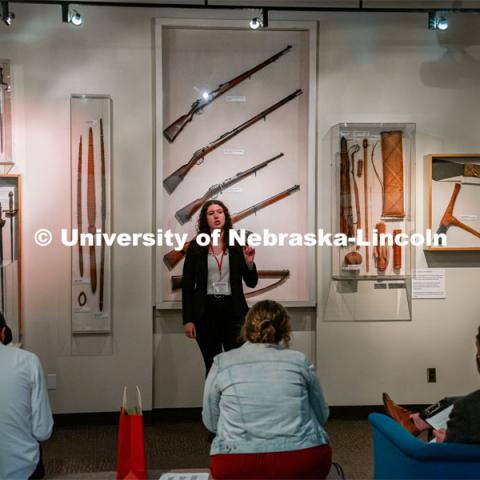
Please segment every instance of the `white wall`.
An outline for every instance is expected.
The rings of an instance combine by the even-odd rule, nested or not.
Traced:
[[[197,347],[182,336],[179,312],[159,312],[152,326],[153,256],[147,248],[115,248],[113,255],[113,336],[109,339],[84,338],[71,344],[69,332],[69,298],[70,252],[57,243],[45,249],[33,245],[33,233],[42,226],[57,231],[70,224],[69,94],[74,93],[104,93],[113,97],[113,229],[118,232],[150,231],[153,217],[152,62],[151,19],[159,15],[172,16],[175,12],[140,9],[81,8],[86,23],[80,30],[61,23],[60,7],[10,4],[17,16],[13,27],[0,26],[0,57],[12,60],[15,86],[15,171],[23,175],[23,291],[25,347],[39,354],[47,373],[58,374],[58,389],[50,395],[56,413],[117,410],[122,384],[143,388],[145,408],[195,406],[200,404],[203,370]],[[360,14],[322,14],[319,18],[318,149],[318,227],[330,227],[330,165],[328,135],[330,127],[339,122],[416,122],[417,128],[417,229],[423,229],[423,155],[428,153],[479,152],[480,47],[471,43],[480,24],[478,16],[458,17],[463,24],[461,38],[454,32],[443,37],[426,29],[426,15]],[[295,346],[314,358],[331,405],[379,404],[383,389],[402,402],[430,402],[445,394],[471,391],[479,384],[473,363],[473,336],[480,319],[480,288],[478,268],[449,268],[447,274],[447,301],[414,301],[412,323],[322,323],[323,308],[329,285],[329,250],[318,253],[319,307],[316,313],[305,309],[294,313]],[[437,367],[438,383],[426,384],[426,367]],[[417,250],[417,266],[427,265],[422,250]],[[289,17],[312,20],[313,14],[297,14]],[[73,356],[71,352],[88,352],[96,354]],[[240,14],[221,12],[226,19]]]

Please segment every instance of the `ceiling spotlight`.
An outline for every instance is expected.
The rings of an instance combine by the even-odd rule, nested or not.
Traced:
[[[439,30],[443,31],[447,29],[449,25],[447,17],[445,16],[440,12],[435,11],[431,11],[428,15],[428,28],[432,30]]]
[[[8,26],[9,26],[13,23],[12,22],[15,17],[15,13],[9,11],[8,4],[8,2],[1,2],[2,15],[2,19],[4,23]]]
[[[259,17],[255,17],[251,19],[249,23],[249,27],[254,30],[256,30],[260,28],[261,26],[261,21]]]
[[[61,5],[62,9],[62,22],[66,23],[70,23],[75,26],[81,26],[83,22],[83,20],[81,14],[76,10],[69,7],[71,6],[67,3],[65,3]]]
[[[260,16],[255,17],[251,19],[249,23],[249,27],[254,30],[256,30],[260,28],[267,28],[268,26],[268,11],[266,8],[262,8]]]

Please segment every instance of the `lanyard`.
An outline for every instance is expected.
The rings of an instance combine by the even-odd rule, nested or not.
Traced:
[[[213,256],[217,264],[220,276],[221,276],[222,271],[222,267],[223,261],[224,260],[225,250],[222,251],[222,255],[221,256],[220,261],[219,261],[217,256],[215,255],[212,244],[210,244],[210,248]]]

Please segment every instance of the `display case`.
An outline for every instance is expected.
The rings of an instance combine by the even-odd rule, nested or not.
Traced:
[[[111,327],[111,250],[103,240],[99,246],[97,242],[98,234],[111,234],[111,100],[109,96],[77,94],[71,96],[71,185],[72,243],[77,240],[71,250],[71,259],[72,285],[71,289],[72,319],[71,324],[72,334],[110,333]],[[80,241],[83,235],[83,246]]]
[[[12,157],[12,121],[11,98],[12,90],[11,81],[10,64],[9,60],[0,60],[0,172],[6,174],[10,171],[14,164]]]
[[[1,174],[0,179],[0,296],[0,306],[7,323],[12,330],[14,343],[21,342],[22,334],[21,293],[21,184],[19,175]]]
[[[411,320],[411,309],[410,280],[413,262],[413,250],[408,240],[414,231],[414,156],[415,124],[363,123],[341,123],[331,130],[332,174],[332,234],[342,233],[347,240],[332,247],[331,283],[325,318],[330,321]],[[402,239],[403,246],[396,243],[395,238]],[[382,236],[387,240],[382,246]]]
[[[316,24],[312,22],[271,22],[268,29],[252,33],[245,22],[220,20],[191,21],[182,19],[159,19],[156,24],[156,73],[157,109],[156,113],[157,177],[157,231],[185,235],[190,240],[195,237],[200,206],[209,199],[217,198],[226,204],[232,216],[234,228],[261,234],[266,230],[275,234],[315,232],[315,176]],[[259,282],[255,289],[245,288],[246,295],[257,300],[273,298],[290,306],[314,306],[316,297],[315,278],[315,249],[263,244],[256,247],[255,261],[259,272]],[[181,308],[181,278],[185,251],[175,251],[173,246],[164,244],[157,247],[156,307],[161,309]]]
[[[427,247],[426,250],[433,251],[480,251],[480,154],[430,154],[425,159],[426,177],[427,185],[426,191],[427,219],[427,228],[431,229],[433,233],[444,234],[444,238],[440,238],[436,245]]]

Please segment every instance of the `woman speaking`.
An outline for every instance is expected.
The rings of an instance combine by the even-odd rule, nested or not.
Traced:
[[[223,350],[227,351],[237,347],[240,329],[248,308],[243,291],[242,279],[250,287],[256,287],[258,277],[254,261],[255,250],[249,247],[229,246],[229,231],[232,227],[230,214],[226,206],[218,200],[210,200],[205,203],[200,212],[197,229],[199,233],[212,235],[214,231],[219,231],[218,242],[212,242],[207,246],[199,246],[196,241],[192,241],[188,248],[183,269],[182,286],[182,302],[184,331],[187,338],[196,339],[205,363],[207,375],[213,362],[213,358]]]

